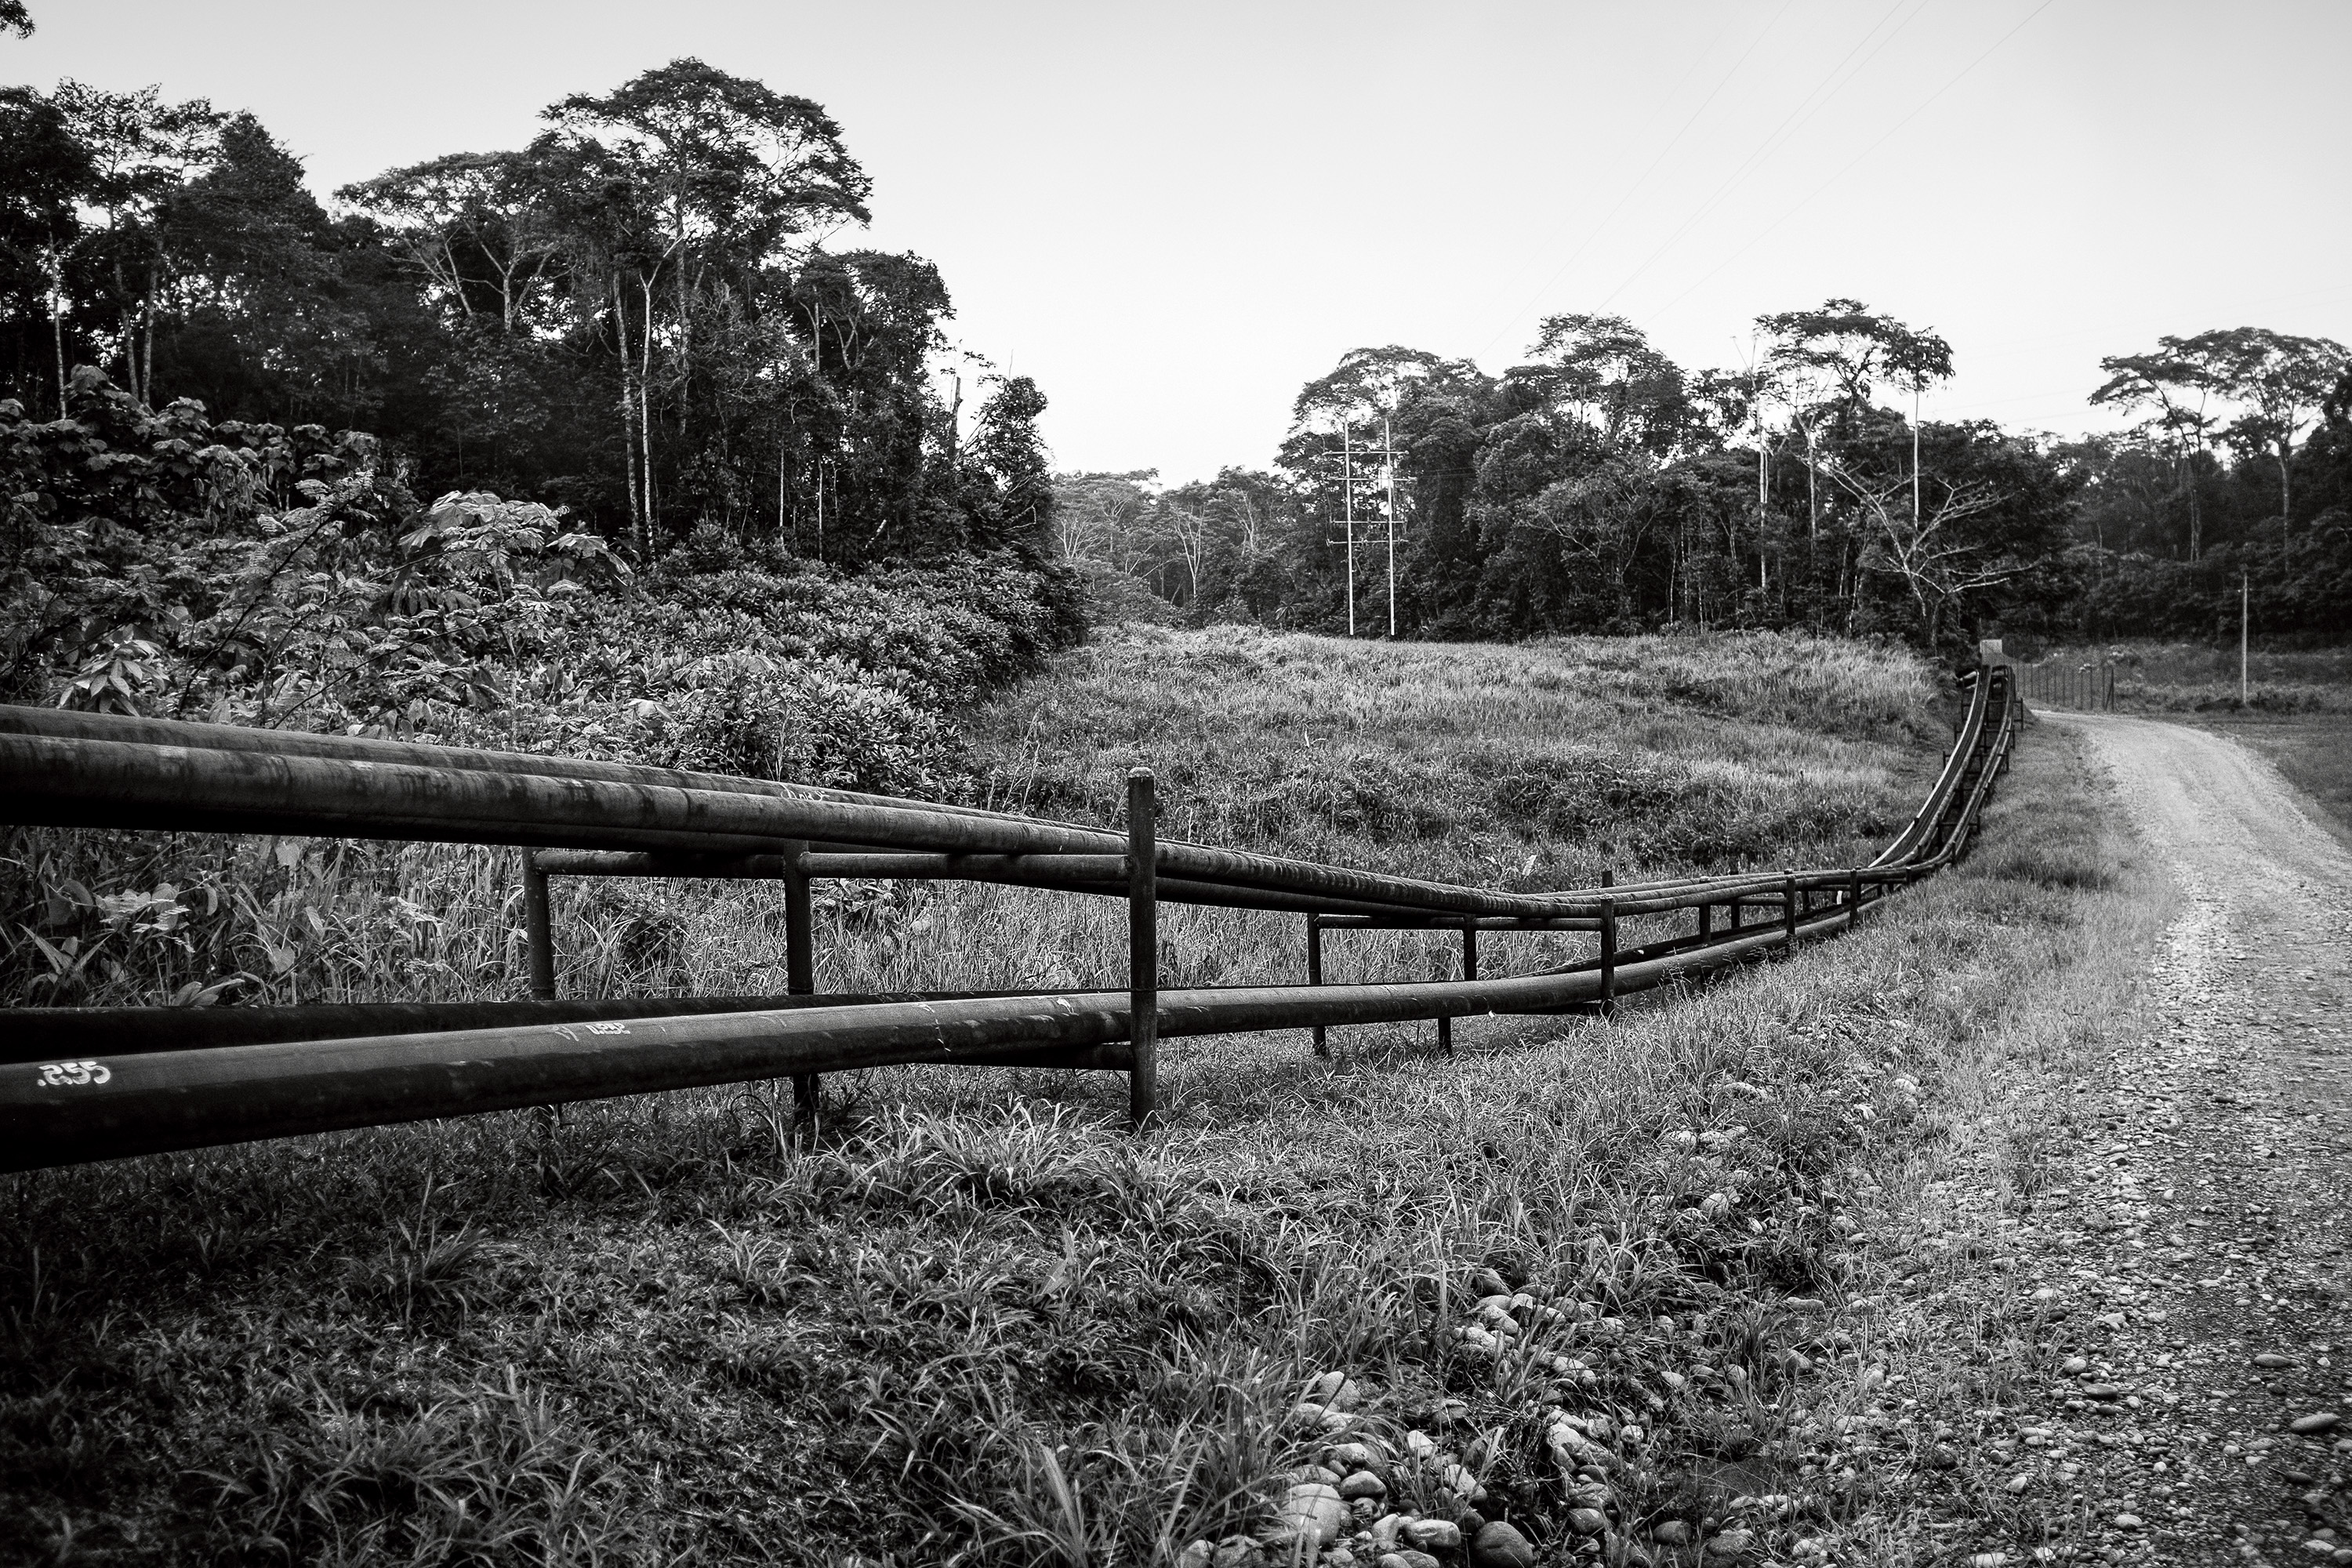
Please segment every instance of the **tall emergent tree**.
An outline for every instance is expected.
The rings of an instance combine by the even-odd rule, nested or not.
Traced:
[[[964,355],[978,382],[942,395],[950,295],[929,261],[834,243],[866,219],[871,182],[820,105],[684,58],[548,109],[546,131],[524,149],[449,153],[344,186],[331,214],[305,189],[300,164],[251,117],[77,84],[0,95],[0,286],[12,308],[0,333],[0,395],[59,409],[72,364],[100,366],[139,402],[195,397],[223,421],[366,425],[417,489],[486,489],[567,506],[649,555],[707,526],[846,564],[929,551],[1043,545],[1052,499],[1036,428],[1044,395]]]

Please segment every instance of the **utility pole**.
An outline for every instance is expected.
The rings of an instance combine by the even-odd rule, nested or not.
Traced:
[[[1766,521],[1769,510],[1769,479],[1765,436],[1761,419],[1760,383],[1752,407],[1758,458],[1758,513],[1759,590],[1763,591],[1769,588],[1766,543]]]
[[[1392,641],[1397,635],[1396,574],[1397,513],[1396,481],[1396,456],[1392,442],[1391,416],[1383,413],[1383,457],[1386,477],[1388,605],[1389,637]]]
[[[1383,416],[1383,445],[1364,449],[1368,458],[1381,458],[1386,465],[1385,479],[1388,514],[1386,523],[1389,636],[1393,638],[1397,632],[1396,585],[1396,547],[1399,540],[1395,468],[1396,453],[1392,446],[1391,416]],[[1343,539],[1325,541],[1328,545],[1345,548],[1348,577],[1348,637],[1357,637],[1357,599],[1356,584],[1357,538],[1354,528],[1353,503],[1354,493],[1352,422],[1342,426],[1343,500],[1342,510]]]
[[[1353,480],[1352,472],[1351,425],[1343,423],[1343,507],[1346,534],[1348,636],[1352,639],[1356,635],[1355,550],[1352,512]]]
[[[2250,575],[2242,570],[2241,684],[2241,708],[2246,707],[2249,700],[2249,666],[2248,648],[2249,643]]]

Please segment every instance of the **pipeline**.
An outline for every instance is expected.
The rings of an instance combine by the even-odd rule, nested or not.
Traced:
[[[0,1169],[19,1170],[341,1129],[791,1076],[809,1110],[820,1074],[908,1062],[1126,1071],[1139,1124],[1155,1111],[1157,1039],[1276,1029],[1328,1027],[1435,1018],[1449,1049],[1453,1017],[1612,1008],[1619,996],[1784,952],[1850,927],[1871,904],[1961,856],[2014,742],[2020,705],[2009,666],[1979,671],[1950,755],[1912,821],[1869,866],[1701,877],[1556,893],[1506,893],[1156,840],[1150,773],[1131,777],[1126,835],[965,808],[602,763],[426,747],[0,707],[0,814],[18,824],[315,834],[530,846],[534,985],[552,988],[544,880],[549,874],[782,879],[793,890],[789,995],[210,1009],[19,1009],[0,1062]],[[1126,991],[817,996],[808,951],[806,886],[823,876],[966,878],[1126,898],[1130,909],[1130,978]],[[1159,990],[1155,912],[1163,900],[1307,914],[1309,984]],[[1323,933],[1399,925],[1461,931],[1465,978],[1405,984],[1320,984]],[[1527,975],[1478,977],[1478,931],[1566,929],[1599,934],[1599,956]],[[1696,930],[1620,950],[1622,920],[1696,910]]]

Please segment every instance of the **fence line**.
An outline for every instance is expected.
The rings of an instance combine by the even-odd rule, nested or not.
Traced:
[[[1139,1126],[1156,1112],[1159,1039],[1305,1027],[1321,1051],[1329,1026],[1436,1019],[1444,1049],[1457,1016],[1612,1011],[1622,994],[1775,953],[1848,928],[1867,906],[1963,855],[2012,746],[2023,700],[2013,666],[1994,663],[1971,677],[1968,710],[1937,783],[1902,833],[1867,866],[1735,873],[1538,894],[1474,888],[1159,839],[1153,774],[1129,774],[1124,833],[967,807],[620,764],[0,706],[0,819],[17,825],[278,833],[522,846],[532,1001],[289,1007],[15,1009],[0,1059],[0,1169],[29,1169],[337,1129],[790,1076],[804,1118],[814,1118],[821,1074],[909,1061],[1119,1070],[1129,1075],[1131,1121]],[[1127,900],[1130,960],[1123,991],[851,995],[814,994],[809,885],[843,877],[988,880]],[[783,996],[603,1001],[556,998],[551,876],[724,878],[786,882],[787,994]],[[1183,901],[1305,915],[1306,984],[1160,989],[1157,909]],[[1321,983],[1325,938],[1350,930],[1403,928],[1460,932],[1462,979],[1341,985]],[[1597,936],[1592,958],[1518,975],[1480,973],[1479,932],[1566,930]],[[1689,931],[1622,947],[1622,921],[1678,911],[1695,916]]]
[[[2073,661],[2055,659],[2017,667],[2020,687],[2024,699],[2033,706],[2089,711],[2111,711],[2115,710],[2119,666],[2105,658]]]

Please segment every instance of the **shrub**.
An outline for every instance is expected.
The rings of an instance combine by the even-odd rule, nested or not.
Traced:
[[[0,699],[273,727],[467,743],[898,793],[955,795],[969,776],[953,715],[1083,635],[1080,590],[1071,574],[1010,552],[886,563],[853,576],[705,528],[672,555],[638,573],[556,509],[482,492],[451,493],[424,506],[380,471],[371,439],[312,427],[213,425],[193,402],[151,413],[89,371],[73,383],[70,419],[34,425],[16,404],[0,402],[0,494],[6,497],[0,572]],[[18,1000],[72,1000],[142,977],[201,994],[230,974],[267,986],[295,969],[294,952],[326,944],[325,896],[299,890],[301,868],[188,840],[18,835],[0,871],[0,899],[38,915],[0,937],[0,979]],[[371,889],[363,922],[396,916],[396,878]],[[362,854],[346,869],[364,886],[394,862]],[[287,928],[298,908],[316,917],[315,944]]]

